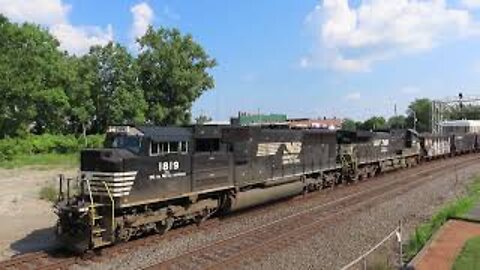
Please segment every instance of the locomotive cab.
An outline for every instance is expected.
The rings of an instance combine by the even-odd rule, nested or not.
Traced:
[[[134,232],[122,230],[123,222],[116,217],[120,214],[120,209],[127,209],[128,205],[137,205],[146,200],[161,197],[172,191],[179,193],[188,191],[190,184],[188,177],[190,169],[190,160],[188,156],[191,133],[188,128],[150,127],[136,127],[120,126],[108,128],[103,149],[87,149],[80,152],[80,167],[81,171],[78,180],[78,194],[72,197],[62,198],[56,205],[58,218],[57,235],[62,243],[66,243],[69,249],[80,251],[109,244],[120,239],[130,238]],[[131,207],[130,211],[137,211]]]

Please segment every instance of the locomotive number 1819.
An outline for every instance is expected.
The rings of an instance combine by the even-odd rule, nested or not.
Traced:
[[[164,162],[159,162],[158,167],[159,165],[159,171],[174,171],[179,169],[179,162],[177,161],[166,161]]]

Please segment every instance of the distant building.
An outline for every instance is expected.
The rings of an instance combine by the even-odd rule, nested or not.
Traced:
[[[230,122],[228,121],[212,121],[214,120],[203,123],[203,125],[218,125],[216,126],[230,125]]]
[[[283,114],[251,114],[244,112],[239,112],[237,117],[233,117],[230,122],[232,126],[233,125],[241,126],[258,125],[281,124],[286,124],[287,122],[287,115]]]
[[[252,114],[243,112],[239,112],[238,117],[232,117],[230,121],[231,125],[241,126],[264,125],[270,125],[283,126],[293,128],[306,128],[323,129],[336,130],[341,129],[343,123],[343,119],[336,119],[338,118],[328,119],[326,118],[320,119],[298,118],[288,119],[286,114]]]
[[[480,132],[480,120],[452,120],[450,121],[445,121],[440,123],[441,130],[443,134],[456,134],[475,133]]]
[[[336,119],[338,118],[328,119],[327,118],[319,119],[295,118],[297,119],[290,119],[289,118],[288,123],[291,128],[314,128],[323,129],[336,130],[341,129],[343,123],[343,119]]]

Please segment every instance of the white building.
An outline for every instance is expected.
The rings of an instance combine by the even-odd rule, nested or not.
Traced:
[[[453,120],[451,121],[445,121],[441,123],[440,124],[442,131],[443,134],[456,134],[475,133],[479,133],[480,131],[480,120]]]

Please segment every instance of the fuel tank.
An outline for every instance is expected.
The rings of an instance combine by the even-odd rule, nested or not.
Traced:
[[[257,188],[242,192],[237,193],[236,197],[232,199],[229,211],[236,211],[258,205],[277,200],[284,198],[291,197],[302,193],[304,189],[304,184],[300,180],[295,182],[280,185],[263,188]]]

